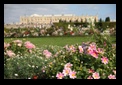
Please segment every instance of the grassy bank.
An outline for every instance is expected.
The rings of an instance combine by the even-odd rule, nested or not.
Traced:
[[[16,40],[17,39],[27,41],[27,40],[30,41],[37,46],[40,47],[44,45],[52,45],[65,46],[67,44],[71,45],[72,44],[77,44],[75,43],[81,44],[82,42],[93,41],[94,41],[91,37],[91,36],[80,37],[76,36],[78,37],[46,37],[32,38],[4,38],[4,42],[10,42],[12,40]],[[112,43],[116,43],[116,38],[117,37],[113,36],[111,37],[110,38],[110,39]]]

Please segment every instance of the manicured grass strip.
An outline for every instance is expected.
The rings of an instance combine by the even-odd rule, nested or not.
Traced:
[[[65,46],[67,43],[69,45],[78,43],[79,44],[83,43],[81,42],[94,41],[90,36],[86,36],[84,37],[46,37],[32,38],[4,38],[4,42],[10,42],[12,40],[16,40],[17,39],[27,41],[27,40],[30,41],[37,46],[40,47],[44,45],[50,45]],[[116,43],[116,37],[112,36],[113,37],[110,37],[112,43]]]

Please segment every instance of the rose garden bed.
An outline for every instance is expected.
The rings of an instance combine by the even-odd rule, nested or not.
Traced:
[[[44,46],[40,48],[39,48],[29,41],[27,41],[15,40],[8,43],[4,42],[4,78],[7,79],[116,79],[116,46],[112,45],[108,38],[104,36],[96,34],[94,34],[95,41],[93,42],[85,42],[81,44],[79,44],[67,45],[63,47],[48,45],[50,46]]]

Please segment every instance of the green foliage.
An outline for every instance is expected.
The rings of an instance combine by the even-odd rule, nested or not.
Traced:
[[[56,74],[63,71],[65,65],[70,62],[73,66],[72,65],[71,69],[77,72],[76,75],[78,79],[88,79],[86,78],[92,74],[90,72],[89,74],[89,69],[92,69],[100,74],[101,79],[105,79],[108,78],[107,76],[112,73],[112,70],[115,70],[116,64],[116,56],[115,48],[112,48],[111,43],[102,36],[95,34],[94,37],[96,40],[96,47],[99,48],[103,48],[104,50],[104,54],[99,54],[99,55],[97,59],[90,55],[85,53],[90,45],[91,43],[85,45],[89,45],[88,46],[86,50],[84,48],[84,52],[82,53],[79,52],[79,50],[78,46],[82,46],[78,44],[72,45],[67,45],[67,49],[66,47],[62,48],[60,48],[57,46],[49,46],[41,47],[41,49],[36,49],[33,53],[29,54],[29,53],[22,56],[23,55],[14,56],[16,57],[8,58],[6,59],[6,63],[4,63],[4,78],[7,79],[24,79],[33,78],[33,76],[38,76],[38,78],[43,79],[41,78],[48,79],[56,79]],[[53,55],[51,58],[47,59],[43,54],[43,50],[46,50],[47,48]],[[104,56],[107,57],[109,60],[108,64],[106,64],[106,65],[101,62],[101,58]],[[104,41],[106,42],[106,46],[104,46]],[[105,77],[102,76],[103,72],[105,75]],[[73,47],[75,51],[73,51],[72,47]],[[64,79],[66,78],[70,78],[68,77],[64,77]],[[4,57],[5,59],[5,54]],[[17,74],[18,76],[15,75]]]
[[[105,22],[110,22],[110,17],[106,17]]]
[[[33,76],[38,76],[38,78],[48,78],[50,77],[46,74],[44,73],[48,71],[44,70],[44,69],[49,66],[47,65],[53,61],[53,57],[49,59],[48,59],[43,55],[43,51],[47,49],[52,53],[55,54],[56,52],[61,50],[63,48],[56,46],[52,46],[50,45],[41,47],[41,49],[37,48],[36,47],[33,51],[32,49],[32,53],[30,53],[27,51],[26,50],[28,49],[24,48],[25,49],[21,52],[20,50],[23,48],[17,47],[15,48],[11,43],[11,46],[12,48],[9,47],[4,50],[4,52],[5,54],[6,50],[12,50],[16,55],[17,56],[8,57],[8,56],[4,54],[4,76],[5,79],[26,79],[31,78],[32,80]],[[15,75],[17,74],[18,76]],[[46,76],[48,77],[43,77]],[[23,53],[25,54],[22,54]]]
[[[57,77],[56,75],[60,72],[62,73],[66,68],[71,70],[70,71],[67,76],[64,75],[63,79],[71,79],[71,77],[69,74],[73,71],[77,73],[73,75],[76,76],[76,79],[86,79],[90,76],[95,79],[96,79],[93,75],[96,73],[98,73],[99,74],[97,79],[108,79],[110,78],[108,76],[112,74],[114,77],[115,75],[114,80],[116,77],[116,73],[112,71],[116,71],[116,47],[113,46],[110,40],[110,38],[109,36],[101,35],[95,31],[95,30],[91,23],[90,22],[91,29],[93,32],[93,36],[90,38],[96,40],[93,42],[85,42],[81,44],[67,45],[63,47],[54,46],[50,45],[39,48],[38,47],[32,50],[32,52],[27,52],[28,49],[23,46],[22,48],[18,47],[14,42],[10,43],[10,46],[6,47],[4,47],[4,78],[7,79],[29,79],[27,78],[35,79],[36,76],[36,79],[57,79]],[[6,58],[7,56],[7,50],[11,50],[17,55]],[[19,53],[23,53],[23,55],[19,54],[18,51],[22,51]],[[103,57],[107,59],[102,60]],[[67,64],[71,64],[67,66],[66,67]],[[46,54],[43,52],[46,51]],[[46,56],[50,56],[51,57],[46,57]]]
[[[106,30],[107,27],[112,28],[116,26],[116,22],[97,22],[95,23],[96,29],[97,27],[100,31],[101,29]]]
[[[32,77],[36,75],[37,76],[42,74],[40,73],[44,73],[42,71],[42,67],[44,67],[46,63],[47,63],[43,57],[32,54],[30,55],[21,56],[10,58],[12,59],[7,59],[7,62],[4,66],[4,79],[23,79],[34,78]],[[18,74],[18,76],[15,76],[15,74]]]
[[[50,27],[52,28],[48,28],[47,30],[47,34],[53,35],[51,34],[54,32],[54,28]]]
[[[101,18],[100,18],[99,22],[103,22]]]

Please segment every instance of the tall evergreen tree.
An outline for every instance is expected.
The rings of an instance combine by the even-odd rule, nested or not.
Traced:
[[[70,20],[69,22],[71,23],[73,21]]]
[[[62,21],[66,23],[66,20]]]
[[[81,23],[83,23],[83,19],[81,19]]]
[[[102,19],[100,18],[99,22],[102,22]]]
[[[105,22],[110,22],[110,17],[106,17]]]
[[[95,17],[94,23],[96,23],[96,19]]]
[[[78,22],[78,18],[75,22],[77,23]]]
[[[87,27],[88,23],[86,18],[85,17],[85,21],[83,25],[85,27]]]
[[[85,23],[87,23],[87,19],[85,17]]]
[[[101,30],[102,24],[102,19],[100,18],[98,25],[99,26],[98,29]]]
[[[61,18],[59,21],[60,22],[62,22]]]

